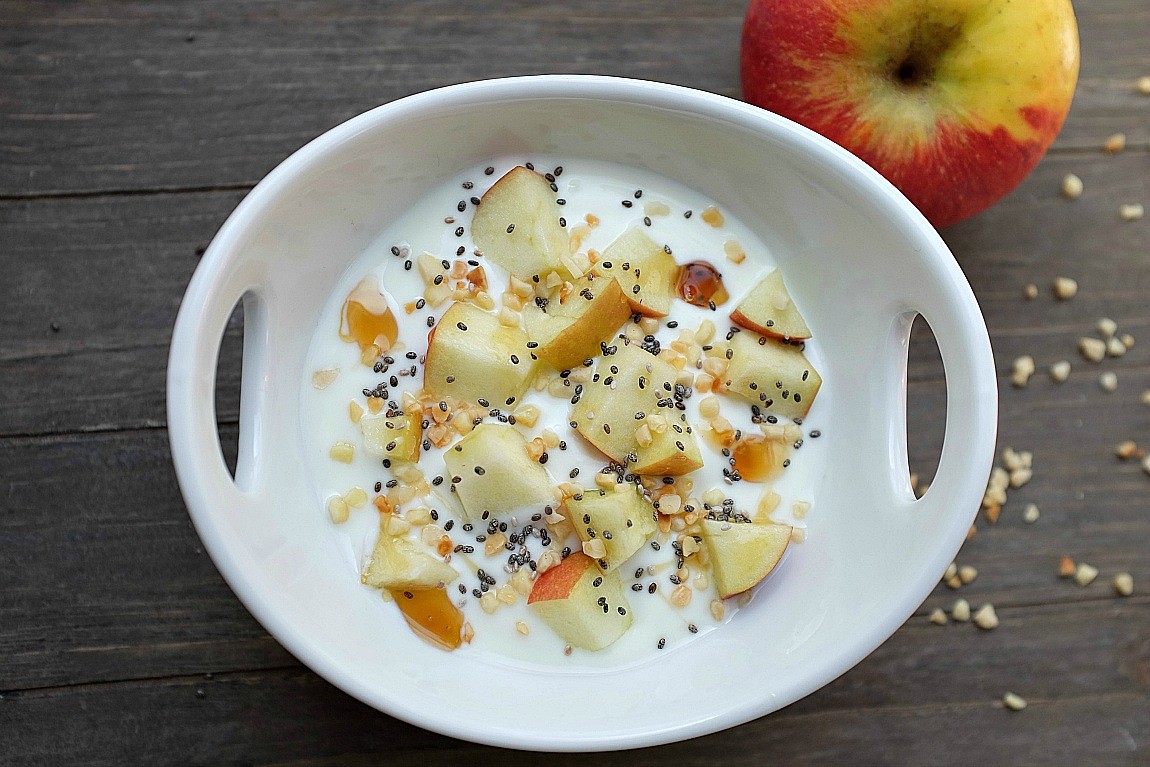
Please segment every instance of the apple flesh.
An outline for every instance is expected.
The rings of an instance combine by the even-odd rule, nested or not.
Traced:
[[[1070,0],[867,0],[751,0],[745,19],[740,53],[744,99],[807,126],[857,155],[891,181],[938,227],[947,226],[985,209],[1016,187],[1036,165],[1058,133],[1070,107],[1079,69],[1078,31]]]
[[[488,423],[482,424],[442,454],[451,482],[467,517],[472,520],[494,517],[533,506],[542,507],[552,501],[551,479],[544,467],[528,455],[524,438],[517,428],[508,424]]]
[[[663,317],[669,314],[673,300],[677,294],[679,267],[672,255],[654,241],[641,229],[631,229],[620,236],[607,247],[593,269],[593,273],[601,275],[613,275],[619,280],[632,311],[651,317]]]
[[[405,538],[393,537],[382,528],[387,516],[381,518],[381,528],[371,558],[361,574],[361,580],[364,584],[382,589],[415,591],[440,587],[458,578],[458,572],[423,546]]]
[[[701,526],[701,535],[708,547],[715,585],[720,597],[724,599],[746,591],[761,582],[775,567],[781,559],[791,539],[792,527],[788,525],[732,522],[703,519]]]
[[[730,359],[726,376],[726,385],[728,390],[743,397],[764,410],[786,418],[805,417],[821,386],[822,378],[797,346],[747,332],[735,333],[729,343]]]
[[[701,467],[703,463],[694,431],[683,415],[670,405],[678,372],[670,364],[635,345],[620,340],[615,353],[599,358],[593,380],[584,385],[570,414],[574,429],[608,457],[637,474],[669,476],[687,474]],[[650,428],[651,416],[657,415],[666,421],[660,432]],[[649,439],[645,444],[639,440],[640,429],[646,425]]]
[[[528,346],[528,337],[521,328],[503,326],[495,315],[468,303],[457,302],[450,307],[437,324],[430,338],[424,373],[424,389],[435,399],[453,398],[475,404],[482,399],[494,407],[512,406],[525,392],[537,366]]]
[[[528,337],[539,346],[533,352],[539,359],[557,370],[569,369],[599,355],[602,343],[609,340],[631,314],[630,306],[618,281],[613,277],[598,277],[589,275],[575,280],[573,289],[565,301],[552,301],[543,310],[530,305],[523,310],[524,322]]]
[[[417,410],[411,413],[365,415],[361,417],[358,425],[364,440],[365,452],[378,459],[389,459],[395,461],[413,462],[418,460],[422,435],[422,413]]]
[[[804,340],[811,337],[810,330],[794,303],[783,281],[781,271],[776,268],[753,288],[730,315],[731,320],[738,325],[763,335],[788,340]]]
[[[591,558],[576,551],[537,578],[528,597],[528,604],[545,623],[561,638],[572,646],[591,651],[599,651],[613,643],[631,627],[633,620],[630,606],[625,597],[618,572],[602,573]]]
[[[636,486],[628,485],[625,490],[587,490],[567,502],[568,516],[580,539],[586,541],[597,538],[603,541],[606,552],[605,556],[597,560],[598,567],[605,572],[610,572],[624,563],[647,542],[656,529],[656,512],[652,504]]]
[[[475,244],[487,259],[523,279],[558,272],[567,279],[571,276],[560,260],[569,255],[570,243],[567,231],[559,222],[562,212],[548,181],[541,175],[523,166],[517,166],[502,177],[484,194],[473,218],[472,233]]]

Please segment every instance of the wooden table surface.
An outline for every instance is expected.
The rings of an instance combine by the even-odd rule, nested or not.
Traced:
[[[328,128],[377,104],[436,86],[486,77],[552,72],[588,72],[670,81],[735,97],[743,0],[588,0],[559,7],[535,2],[245,2],[210,0],[0,2],[0,412],[0,764],[501,764],[584,764],[587,757],[519,754],[452,740],[391,719],[351,699],[300,665],[252,619],[223,582],[194,533],[175,482],[165,432],[164,373],[170,333],[181,296],[203,248],[248,189],[292,151]],[[1150,73],[1150,6],[1143,0],[1092,0],[1078,3],[1084,61],[1073,110],[1052,151],[1017,191],[989,211],[943,232],[974,287],[993,337],[1002,391],[1001,445],[1034,451],[1034,480],[1011,495],[996,526],[982,520],[958,559],[979,572],[958,594],[942,585],[888,642],[841,679],[783,711],[724,733],[652,750],[595,756],[595,764],[1150,764],[1150,476],[1113,454],[1125,438],[1150,445],[1150,409],[1137,400],[1150,385],[1150,220],[1120,222],[1120,203],[1150,203],[1150,97],[1136,93],[1135,80]],[[929,478],[941,439],[944,390],[937,350],[923,333],[912,349],[909,379],[912,466]],[[1126,356],[1093,366],[1079,358],[1075,343],[1107,315],[1138,340]],[[218,399],[223,442],[236,441],[239,319],[226,336]],[[932,625],[925,616],[958,597],[995,604],[1002,625],[986,633],[968,624]],[[1102,571],[1089,588],[1055,577],[1063,554]],[[1011,361],[1032,354],[1040,372],[1025,390],[1008,385]],[[1077,298],[1056,303],[1048,287],[1059,274],[1079,280]],[[1081,176],[1086,192],[1073,203],[1058,195],[1067,172]],[[1135,595],[1117,598],[1110,583],[1120,570],[1134,574]],[[1075,366],[1068,382],[1055,386],[1044,371],[1061,358]],[[1127,135],[1126,151],[1107,156],[1099,146],[1116,131]],[[1007,711],[1000,700],[1008,689],[1027,698],[1025,711]],[[1117,373],[1118,392],[1101,391],[1100,371]],[[1034,525],[1021,519],[1027,502],[1042,510]],[[1022,288],[1033,281],[1041,295],[1026,302]]]

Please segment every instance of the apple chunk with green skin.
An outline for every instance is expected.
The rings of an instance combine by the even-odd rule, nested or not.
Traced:
[[[690,473],[703,465],[694,431],[683,415],[673,407],[674,384],[678,373],[670,364],[635,345],[620,341],[614,353],[600,358],[592,381],[584,384],[570,415],[575,429],[594,446],[617,463],[625,464],[629,471],[639,474],[674,476]],[[668,425],[661,431],[650,430],[650,443],[641,445],[637,435],[638,429],[648,423],[646,416],[657,414],[667,419]]]
[[[518,165],[502,177],[484,194],[474,216],[471,229],[475,244],[487,259],[523,279],[558,272],[565,277],[571,276],[559,259],[569,255],[570,241],[566,229],[559,223],[562,213],[550,184],[542,175]]]
[[[586,541],[596,538],[602,540],[607,554],[597,560],[598,567],[606,572],[612,571],[624,563],[641,548],[656,530],[654,505],[645,497],[637,486],[628,485],[625,490],[588,490],[567,501],[568,516],[581,540]]]
[[[936,227],[946,226],[983,210],[1013,189],[1036,165],[1055,138],[1069,110],[1079,71],[1079,34],[1070,0],[799,0],[751,0],[747,11],[742,35],[741,74],[744,99],[811,128],[853,153],[890,180]]]
[[[593,273],[616,276],[633,311],[651,317],[663,317],[669,314],[673,300],[677,294],[679,266],[671,254],[655,242],[641,229],[631,229],[620,236],[605,250],[593,269]]]
[[[424,546],[408,539],[393,537],[384,530],[381,523],[381,528],[370,560],[361,574],[361,581],[367,585],[387,590],[404,590],[413,591],[435,588],[455,580],[459,574],[454,568],[444,562]],[[386,514],[380,520],[386,520]]]
[[[713,577],[720,597],[724,599],[746,591],[762,581],[775,567],[782,557],[791,539],[792,527],[787,525],[729,522],[703,519],[700,533],[709,548]]]
[[[411,414],[401,412],[396,415],[385,414],[373,415],[365,415],[360,418],[359,427],[364,440],[365,451],[374,458],[411,462],[418,460],[422,435],[422,413],[417,411]]]
[[[726,379],[728,389],[771,413],[790,418],[805,417],[822,384],[821,377],[798,347],[772,339],[745,332],[735,333],[729,344],[730,356]]]
[[[811,337],[810,329],[799,312],[785,286],[780,269],[775,269],[753,288],[729,316],[735,324],[766,336],[791,340],[804,340]]]
[[[434,398],[443,399],[449,396],[474,404],[482,399],[497,407],[512,405],[522,396],[529,384],[537,364],[531,354],[526,333],[520,328],[503,326],[495,315],[468,303],[457,302],[450,307],[430,334],[424,374],[424,388]]]
[[[599,651],[613,643],[631,627],[633,621],[630,606],[625,597],[618,572],[602,573],[591,558],[576,551],[539,576],[535,582],[528,598],[528,604],[559,637],[572,646],[591,651]]]
[[[480,425],[444,453],[444,461],[451,476],[451,482],[468,518],[472,520],[482,519],[485,512],[495,517],[527,507],[542,506],[552,502],[552,481],[545,468],[528,454],[524,437],[513,425],[499,423]]]
[[[552,301],[543,310],[530,306],[524,309],[523,316],[528,337],[539,346],[533,351],[539,359],[558,370],[568,369],[599,355],[602,343],[609,340],[631,314],[630,307],[617,280],[613,277],[598,277],[587,275],[574,282],[574,288],[564,302]]]

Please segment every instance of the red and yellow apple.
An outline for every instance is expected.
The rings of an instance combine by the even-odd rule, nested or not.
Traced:
[[[938,227],[949,225],[983,210],[1014,189],[1039,161],[1058,133],[1070,107],[1079,69],[1078,33],[1071,0],[751,0],[742,36],[741,71],[744,99],[811,128],[857,155],[891,181]]]

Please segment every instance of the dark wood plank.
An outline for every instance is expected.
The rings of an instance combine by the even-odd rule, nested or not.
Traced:
[[[10,3],[0,10],[0,125],[0,196],[98,191],[249,186],[306,141],[349,117],[397,97],[452,83],[491,77],[558,72],[607,74],[667,81],[738,97],[738,46],[745,0],[706,0],[672,12],[655,0],[594,0],[561,9],[524,0],[473,5],[434,0],[419,2],[254,2],[241,5],[215,0],[193,3],[164,0],[133,4],[88,2],[61,4],[46,1]],[[1070,121],[1056,145],[1063,150],[1094,149],[1113,131],[1126,131],[1133,145],[1144,147],[1150,137],[1145,116],[1149,101],[1134,91],[1134,80],[1148,71],[1143,40],[1150,36],[1150,10],[1138,0],[1111,0],[1077,5],[1085,60]]]
[[[1094,760],[1111,764],[1142,764],[1150,744],[1147,638],[1150,634],[1150,611],[1145,597],[1122,602],[1004,610],[1011,627],[984,634],[969,626],[941,628],[914,621],[854,670],[819,693],[779,713],[720,734],[657,749],[597,755],[594,762],[605,765],[661,764],[704,765],[815,764],[1078,764]],[[299,668],[48,689],[5,695],[0,700],[0,724],[6,725],[8,763],[165,764],[374,764],[384,757],[389,764],[586,764],[587,756],[519,754],[454,741],[380,715]],[[1002,708],[999,701],[1008,688],[1026,697],[1030,705],[1018,714]]]
[[[151,426],[164,423],[164,381],[168,341],[182,292],[197,263],[196,248],[204,246],[241,198],[239,191],[0,203],[0,252],[6,253],[8,280],[0,281],[0,327],[6,328],[0,352],[0,387],[8,394],[0,403],[0,435]],[[1008,375],[1011,361],[1020,354],[1032,354],[1042,369],[1061,358],[1076,363],[1071,385],[1053,390],[1053,404],[1097,393],[1082,403],[1129,405],[1150,382],[1150,316],[1145,307],[1150,290],[1150,263],[1142,256],[1150,236],[1150,220],[1119,223],[1116,210],[1122,202],[1141,200],[1150,155],[1092,155],[1048,157],[1015,194],[980,216],[944,233],[964,268],[987,317],[1001,376]],[[1091,389],[1097,370],[1079,359],[1075,342],[1106,315],[1143,341],[1123,358],[1104,365],[1120,373],[1121,393],[1107,398]],[[909,372],[911,381],[938,381],[937,353],[916,345]],[[238,323],[231,325],[226,360],[221,367],[221,386],[231,393],[238,382]],[[1050,297],[1050,281],[1063,274],[1077,278],[1082,288],[1075,300],[1061,304]],[[1069,171],[1080,174],[1088,186],[1083,198],[1072,203],[1058,197],[1059,180]],[[1019,393],[1004,391],[1004,409],[1053,388],[1042,375],[1032,389]],[[1024,302],[1021,288],[1031,281],[1042,287],[1041,298]],[[224,422],[235,422],[234,396],[229,395],[219,415]]]
[[[5,600],[0,601],[0,689],[19,689],[213,671],[259,669],[288,663],[288,656],[257,625],[229,591],[203,551],[176,489],[164,430],[0,440],[0,542],[0,571],[6,572]],[[1112,467],[1109,456],[1082,462],[1036,444],[1039,479],[1018,493],[996,527],[983,529],[964,549],[959,561],[979,568],[979,578],[960,593],[976,605],[989,600],[1002,609],[1039,603],[1109,603],[1112,593],[1109,582],[1120,569],[1132,572],[1138,584],[1150,583],[1150,561],[1144,556],[1150,528],[1142,498],[1146,478],[1131,467]],[[1055,577],[1055,562],[1064,553],[1086,560],[1104,572],[1093,586],[1085,589]],[[1039,502],[1044,515],[1037,525],[1025,525],[1018,516],[1023,501]],[[948,606],[957,595],[942,585],[919,611],[921,617],[936,605]],[[226,445],[234,445],[234,426],[223,429]],[[1004,612],[1004,629],[1012,619]]]
[[[163,430],[6,441],[0,444],[0,571],[5,573],[0,612],[0,690],[76,682],[281,665],[292,662],[290,656],[254,621],[230,591],[203,550],[179,497]],[[234,444],[235,429],[225,430],[226,443]]]

